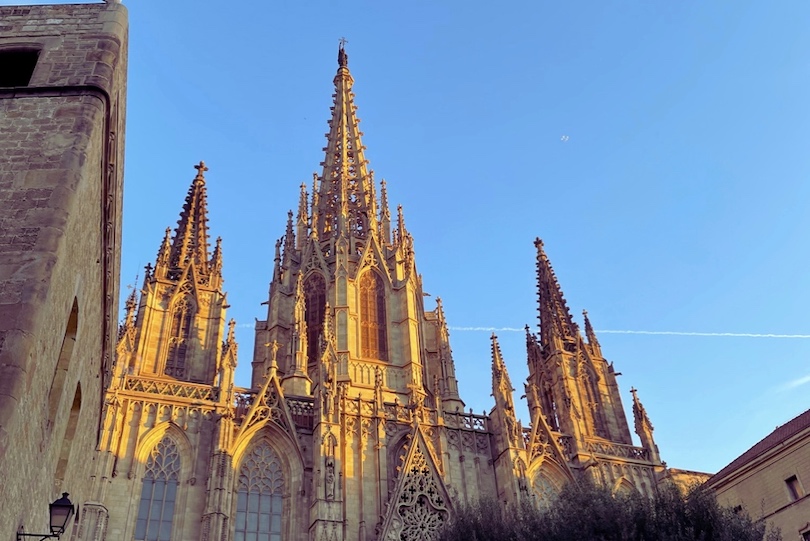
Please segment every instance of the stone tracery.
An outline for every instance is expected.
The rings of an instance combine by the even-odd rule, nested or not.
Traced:
[[[421,448],[417,446],[408,467],[404,472],[403,481],[396,504],[395,518],[388,534],[388,539],[402,541],[431,541],[437,538],[439,530],[446,520],[448,515],[448,510],[443,491],[429,465],[426,457]]]

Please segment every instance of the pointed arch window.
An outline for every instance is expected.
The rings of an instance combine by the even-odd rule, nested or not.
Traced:
[[[170,541],[179,482],[180,466],[180,457],[176,443],[166,435],[155,447],[151,452],[148,459],[144,477],[134,535],[135,541]]]
[[[325,309],[326,297],[326,287],[324,279],[322,275],[316,272],[308,277],[304,284],[305,306],[305,316],[307,327],[307,345],[308,365],[312,367],[316,366],[320,359],[320,337],[322,333]]]
[[[284,479],[282,466],[279,457],[266,441],[261,441],[252,448],[244,459],[239,471],[237,486],[237,499],[234,541],[282,541],[282,522]]]
[[[186,373],[186,361],[191,330],[195,313],[195,305],[186,298],[179,301],[175,306],[172,315],[170,331],[169,349],[164,371],[165,375],[180,378],[184,378]]]
[[[382,360],[388,360],[386,325],[385,286],[382,278],[377,272],[369,271],[364,274],[360,281],[360,314],[361,336],[361,356]]]

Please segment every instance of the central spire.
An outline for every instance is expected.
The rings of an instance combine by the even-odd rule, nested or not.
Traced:
[[[330,120],[322,174],[316,181],[316,192],[318,196],[313,202],[313,228],[321,241],[340,236],[354,236],[362,238],[376,229],[376,204],[372,174],[367,168],[368,163],[364,156],[365,148],[362,144],[352,87],[354,80],[348,68],[348,56],[344,50],[345,40],[341,40],[338,53],[338,70],[334,79],[335,91],[333,97],[332,116]]]
[[[170,266],[175,269],[184,269],[189,263],[193,263],[203,274],[208,272],[208,242],[207,203],[204,173],[208,169],[202,160],[198,165],[193,166],[197,169],[197,174],[190,187],[180,217],[173,241],[170,254]]]
[[[550,343],[554,337],[564,340],[573,340],[580,334],[572,318],[558,282],[549,260],[543,248],[543,241],[538,238],[534,241],[537,252],[537,278],[539,313],[541,335],[544,345]]]

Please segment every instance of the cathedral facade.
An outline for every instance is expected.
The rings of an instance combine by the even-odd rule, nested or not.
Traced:
[[[106,394],[97,476],[102,486],[100,501],[107,514],[83,521],[79,539],[263,541],[298,540],[431,540],[459,506],[486,496],[510,505],[527,502],[541,507],[569,481],[588,478],[616,490],[652,494],[660,482],[678,476],[661,461],[647,414],[633,391],[632,412],[641,446],[634,446],[612,365],[606,361],[586,313],[583,334],[571,315],[540,239],[535,242],[540,326],[538,334],[525,329],[529,376],[524,386],[531,422],[526,428],[519,421],[510,378],[494,334],[491,352],[493,407],[488,416],[466,412],[458,387],[447,326],[440,299],[432,310],[425,306],[420,275],[416,271],[414,244],[400,208],[391,214],[384,181],[377,185],[364,157],[346,52],[341,45],[322,173],[314,175],[311,188],[302,184],[297,213],[289,213],[284,234],[276,245],[265,319],[256,323],[250,388],[233,384],[238,350],[222,280],[223,253],[220,239],[210,248],[204,163],[198,164],[175,230],[167,229],[153,265],[148,265],[141,292],[130,295],[119,331],[114,374]]]

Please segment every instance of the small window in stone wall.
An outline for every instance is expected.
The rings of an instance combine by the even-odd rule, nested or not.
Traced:
[[[795,475],[786,479],[785,481],[790,498],[791,501],[795,501],[802,497],[802,490],[798,480]]]
[[[0,87],[21,87],[29,84],[39,56],[39,51],[34,49],[0,49]]]

